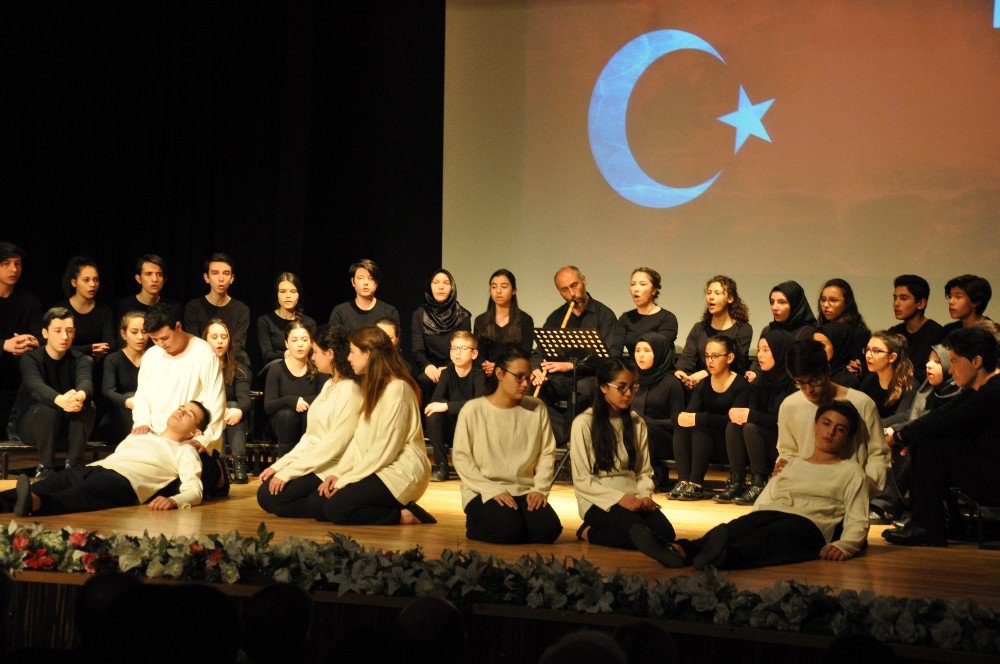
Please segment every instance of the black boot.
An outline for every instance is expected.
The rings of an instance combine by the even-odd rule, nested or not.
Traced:
[[[233,459],[233,467],[232,484],[248,484],[247,461],[246,456],[235,456]]]
[[[714,502],[728,504],[733,502],[738,496],[744,492],[744,474],[738,475],[730,475],[729,479],[722,493],[714,496]]]
[[[752,479],[752,485],[733,500],[735,504],[744,506],[753,505],[756,500],[765,488],[767,481],[767,476],[762,474],[754,473]]]

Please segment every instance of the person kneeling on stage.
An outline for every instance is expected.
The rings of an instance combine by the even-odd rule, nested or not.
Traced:
[[[597,372],[598,390],[594,396],[592,407],[580,414],[573,422],[570,446],[574,488],[580,514],[584,521],[577,533],[578,539],[601,545],[640,551],[669,567],[680,567],[680,561],[668,546],[675,538],[674,529],[652,498],[654,488],[653,473],[649,458],[647,429],[642,417],[630,410],[631,400],[639,388],[636,366],[630,359],[614,358],[602,363]]]
[[[201,502],[203,491],[201,479],[202,465],[195,447],[184,442],[201,433],[211,420],[211,414],[200,402],[190,401],[176,410],[168,419],[166,430],[161,434],[132,434],[119,444],[113,453],[104,459],[81,467],[71,468],[31,485],[27,475],[19,475],[15,489],[0,492],[0,512],[14,512],[15,516],[53,515],[109,509],[149,502],[150,509],[167,510],[194,506]],[[179,489],[170,496],[159,495],[163,489],[179,479]]]
[[[772,478],[753,507],[753,511],[728,523],[718,525],[698,540],[677,540],[674,550],[697,570],[710,565],[720,569],[735,569],[787,564],[817,559],[843,561],[859,552],[868,535],[868,477],[855,459],[841,459],[840,451],[860,427],[861,417],[852,402],[835,400],[824,403],[817,410],[814,422],[815,448],[810,458],[792,458],[781,472]],[[842,531],[835,541],[836,529],[842,522]]]
[[[350,331],[344,326],[327,324],[319,329],[314,337],[311,357],[318,373],[331,376],[313,402],[308,412],[305,432],[295,447],[260,474],[261,485],[257,494],[258,504],[266,511],[282,517],[309,517],[314,515],[313,503],[320,503],[324,500],[317,492],[323,478],[330,474],[345,452],[357,428],[363,401],[358,378],[348,361]]]
[[[453,462],[461,480],[462,501],[466,517],[466,534],[469,539],[502,544],[554,542],[561,534],[562,526],[558,516],[547,500],[554,474],[555,441],[546,408],[541,400],[525,395],[530,385],[532,368],[527,354],[518,346],[511,346],[498,358],[494,371],[498,386],[491,394],[468,401],[460,412],[456,426],[452,454]]]

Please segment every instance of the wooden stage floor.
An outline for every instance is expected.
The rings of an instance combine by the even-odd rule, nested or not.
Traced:
[[[658,578],[692,573],[690,569],[669,571],[638,552],[624,551],[577,542],[575,532],[581,522],[571,486],[558,482],[549,497],[565,528],[557,544],[542,546],[501,546],[469,541],[465,536],[458,480],[431,484],[420,504],[438,519],[437,525],[378,527],[339,527],[311,520],[283,519],[265,514],[256,503],[257,480],[252,477],[250,485],[234,486],[229,499],[213,501],[190,510],[154,512],[143,506],[80,514],[29,519],[54,528],[69,526],[107,533],[186,535],[227,532],[232,529],[251,535],[263,521],[278,539],[291,535],[322,541],[331,530],[348,534],[365,545],[385,549],[409,548],[419,544],[431,558],[445,549],[477,549],[510,561],[528,552],[565,557],[586,558],[607,572],[619,569]],[[843,562],[816,561],[785,566],[730,572],[728,578],[739,587],[758,590],[783,579],[843,589],[871,590],[878,594],[914,597],[967,598],[1000,609],[1000,551],[984,551],[969,543],[954,544],[948,549],[895,547],[886,543],[879,534],[886,526],[872,526],[868,550],[858,558]],[[711,527],[750,511],[748,507],[717,504],[711,501],[687,502],[668,501],[661,493],[656,498],[681,537],[696,537]],[[0,481],[0,489],[12,488],[14,480]],[[5,524],[12,515],[3,515]]]

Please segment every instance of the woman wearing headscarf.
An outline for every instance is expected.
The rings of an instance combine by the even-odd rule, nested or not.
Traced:
[[[785,281],[772,288],[769,297],[769,303],[773,319],[762,331],[761,338],[768,330],[777,329],[788,332],[795,338],[808,337],[817,324],[817,320],[810,306],[803,289],[796,281]],[[747,379],[752,382],[761,371],[759,362],[755,359],[746,375]]]
[[[471,313],[458,303],[456,283],[450,272],[442,268],[436,271],[428,283],[424,295],[425,302],[414,311],[411,322],[411,347],[415,377],[423,395],[427,398],[431,396],[443,370],[450,362],[450,336],[458,330],[471,331]]]
[[[750,387],[749,407],[743,408],[732,408],[729,412],[730,421],[726,429],[726,444],[730,467],[730,479],[723,493],[715,497],[716,502],[752,505],[766,485],[769,472],[777,458],[778,412],[782,401],[796,389],[786,369],[786,354],[794,339],[792,334],[782,329],[770,328],[765,330],[758,342],[758,358],[760,373]],[[744,488],[747,460],[749,456],[752,485]]]
[[[631,409],[643,418],[648,430],[650,460],[654,471],[654,480],[657,490],[661,490],[668,476],[662,461],[672,457],[673,420],[685,407],[685,395],[683,387],[671,370],[672,353],[668,339],[659,333],[647,332],[640,335],[632,349],[633,356],[638,368],[638,379],[639,389],[632,399]]]
[[[823,344],[830,364],[831,374],[831,379],[834,383],[848,388],[859,389],[860,385],[858,378],[849,370],[848,365],[856,356],[853,347],[855,332],[854,328],[845,323],[835,322],[837,323],[824,323],[818,326],[813,334],[813,339]]]

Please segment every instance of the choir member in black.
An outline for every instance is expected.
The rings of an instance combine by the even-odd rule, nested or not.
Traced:
[[[873,334],[864,350],[868,373],[861,382],[860,390],[873,399],[884,424],[884,419],[896,413],[899,408],[908,409],[916,392],[917,384],[913,378],[913,365],[908,357],[905,339],[900,335],[884,331],[880,331]]]
[[[570,426],[576,413],[557,410],[559,402],[572,403],[573,390],[584,403],[589,402],[596,385],[593,377],[596,372],[597,358],[592,358],[576,365],[576,384],[573,380],[574,364],[568,356],[543,357],[539,349],[533,357],[534,370],[532,376],[533,386],[544,385],[539,395],[549,405],[553,429],[557,442],[561,444],[568,440]],[[590,296],[586,288],[586,278],[576,266],[565,266],[557,271],[554,281],[560,295],[572,310],[565,329],[596,329],[604,345],[609,351],[614,352],[612,345],[617,326],[617,320],[612,310]],[[559,330],[567,312],[567,307],[559,307],[548,316],[542,328]]]
[[[415,310],[411,320],[411,351],[415,364],[417,382],[426,398],[433,392],[442,372],[449,365],[449,350],[452,334],[459,330],[471,332],[471,314],[457,300],[457,285],[450,272],[442,268],[433,275],[424,292],[424,303]]]
[[[959,388],[967,388],[961,395],[893,433],[893,447],[909,446],[913,452],[914,484],[910,495],[914,513],[911,521],[903,527],[884,531],[882,536],[893,544],[939,546],[947,546],[946,513],[944,507],[951,486],[958,486],[966,493],[986,505],[1000,505],[1000,420],[996,417],[1000,409],[1000,379],[997,372],[998,346],[995,337],[980,327],[954,330],[945,341],[950,348],[950,372]]]
[[[657,489],[662,491],[667,479],[667,471],[663,461],[673,457],[674,418],[685,408],[685,389],[671,371],[668,361],[672,356],[670,345],[664,336],[655,332],[647,332],[639,336],[631,349],[638,368],[638,379],[639,389],[631,401],[632,410],[642,418],[648,431],[650,460],[653,466],[654,480]]]
[[[245,353],[237,353],[230,336],[228,326],[220,319],[214,319],[206,326],[203,336],[215,352],[220,361],[226,393],[226,406],[223,418],[226,426],[224,430],[225,442],[223,453],[231,453],[233,461],[231,483],[238,484],[248,484],[246,451],[247,423],[251,407],[250,394],[250,369],[241,358]]]
[[[842,323],[848,326],[850,333],[846,349],[849,354],[848,370],[855,374],[862,373],[864,365],[863,350],[871,333],[858,308],[853,290],[849,283],[842,279],[835,278],[829,280],[823,285],[818,302],[818,322],[821,326],[828,323]],[[843,385],[847,384],[835,379],[835,381]]]
[[[645,425],[641,417],[630,409],[633,396],[641,390],[635,364],[629,358],[611,358],[603,361],[596,374],[599,390],[595,392],[592,406],[574,420],[570,447],[574,490],[583,523],[577,532],[578,539],[605,546],[638,550],[669,567],[680,567],[680,561],[669,546],[675,537],[674,528],[653,500],[654,484]]]
[[[451,362],[441,373],[430,401],[423,411],[427,419],[426,432],[434,451],[434,469],[431,475],[431,482],[445,482],[449,477],[447,448],[451,446],[459,412],[467,401],[484,395],[486,390],[486,376],[475,361],[478,355],[476,338],[469,331],[459,330],[452,335],[449,349]]]
[[[138,310],[123,314],[120,323],[120,334],[123,344],[122,348],[108,355],[104,363],[102,378],[102,394],[108,407],[107,440],[115,444],[130,434],[133,428],[132,413],[134,395],[138,385],[138,376],[143,356],[149,342],[148,334],[144,328],[144,313]]]
[[[692,392],[687,408],[676,416],[673,441],[679,481],[668,495],[668,499],[687,500],[700,500],[706,498],[703,488],[704,477],[712,458],[724,462],[726,428],[730,420],[730,408],[747,408],[749,396],[749,383],[733,367],[736,361],[738,346],[730,337],[720,334],[707,341],[704,359],[710,379],[701,381]]]
[[[534,340],[534,322],[531,316],[519,308],[517,297],[517,284],[515,275],[508,270],[501,268],[492,274],[489,281],[490,295],[486,311],[475,319],[474,331],[479,343],[479,359],[484,373],[488,376],[492,375],[497,359],[510,346],[518,346],[530,355]]]
[[[235,279],[235,271],[232,259],[226,253],[215,253],[205,262],[203,278],[209,289],[208,294],[188,302],[184,310],[184,329],[188,334],[201,337],[210,320],[217,319],[223,320],[231,332],[231,340],[237,352],[245,351],[250,321],[250,310],[246,304],[231,297],[228,292]]]
[[[36,477],[43,478],[52,474],[55,463],[55,450],[58,442],[65,442],[67,449],[67,468],[82,465],[85,445],[95,423],[96,413],[93,403],[92,358],[72,349],[75,332],[72,312],[64,308],[51,308],[42,318],[42,335],[46,342],[44,346],[24,355],[20,360],[21,382],[14,409],[20,416],[14,428],[21,440],[38,448],[39,462]]]
[[[355,297],[334,307],[330,315],[329,322],[343,325],[352,331],[368,326],[376,325],[378,320],[385,318],[392,320],[398,327],[401,323],[397,308],[375,297],[376,292],[381,281],[381,270],[373,260],[361,259],[350,266],[349,271],[351,284],[355,292]]]
[[[276,279],[275,286],[278,308],[259,317],[257,321],[257,335],[263,361],[265,365],[285,357],[285,327],[293,320],[303,321],[312,331],[316,329],[316,321],[305,314],[301,306],[302,285],[298,276],[290,272],[282,272]]]
[[[847,323],[822,323],[813,334],[812,337],[823,345],[830,365],[832,379],[834,383],[850,388],[859,389],[860,382],[855,372],[851,370],[851,364],[854,360],[854,353],[852,347],[855,331]],[[860,349],[863,355],[864,346]]]
[[[8,242],[0,242],[0,340],[2,347],[0,354],[0,392],[17,392],[21,382],[19,366],[20,357],[39,347],[38,337],[41,331],[43,310],[39,298],[17,286],[23,270],[24,252],[20,247]],[[12,403],[4,397],[0,405],[0,435],[8,426],[8,416],[12,425],[18,415],[11,410]],[[15,432],[8,430],[5,435],[12,436]]]
[[[288,452],[301,437],[305,429],[307,411],[325,383],[327,376],[317,374],[309,357],[312,343],[310,330],[300,321],[292,321],[286,328],[286,346],[288,353],[283,360],[271,365],[266,374],[264,396],[264,409],[269,418],[269,425],[275,436],[278,456]]]
[[[705,291],[706,309],[701,320],[693,326],[687,337],[685,346],[675,365],[675,376],[690,390],[708,375],[704,360],[706,344],[712,338],[723,333],[737,344],[738,349],[735,369],[742,372],[745,368],[742,356],[747,352],[752,342],[753,329],[749,322],[749,310],[738,294],[736,282],[727,276],[719,275],[713,277],[707,282]]]
[[[769,303],[773,319],[761,332],[762,338],[768,330],[777,329],[789,332],[794,338],[809,337],[816,326],[817,322],[809,304],[803,288],[795,281],[786,281],[772,288],[769,297]],[[752,383],[760,371],[759,362],[755,359],[745,377]]]
[[[723,492],[713,498],[716,502],[752,505],[766,485],[770,471],[777,459],[778,417],[779,408],[785,397],[797,391],[786,369],[786,354],[794,339],[792,334],[780,328],[766,328],[758,342],[757,360],[759,369],[757,377],[750,386],[748,407],[732,407],[729,412],[729,422],[726,428],[726,445],[730,468],[730,478]],[[744,486],[748,457],[751,474],[750,487]]]
[[[954,321],[944,326],[942,335],[944,339],[952,330],[971,327],[981,320],[986,319],[985,312],[992,295],[991,284],[984,278],[976,275],[966,274],[954,278],[948,281],[945,286],[945,295],[948,300],[948,307],[949,315]]]
[[[100,284],[100,278],[96,264],[92,259],[81,256],[75,256],[68,262],[62,281],[62,287],[67,299],[58,302],[53,306],[69,309],[73,314],[75,333],[73,350],[92,356],[96,366],[113,348],[115,342],[114,323],[114,315],[110,307],[95,300]]]
[[[674,346],[678,332],[678,323],[675,315],[657,304],[657,299],[660,294],[662,285],[661,275],[650,267],[638,267],[631,274],[630,293],[636,308],[622,314],[618,320],[618,326],[613,344],[616,355],[622,355],[626,351],[629,356],[634,356],[633,349],[640,336],[647,332],[656,332],[667,339],[669,356],[665,360],[672,369],[674,362]]]
[[[907,353],[913,365],[915,381],[919,384],[926,378],[924,369],[932,346],[943,339],[943,327],[935,321],[925,316],[931,286],[921,276],[905,274],[896,277],[894,281],[893,304],[894,318],[902,322],[888,330],[892,333],[902,335],[907,343]]]
[[[126,296],[119,300],[116,307],[116,311],[119,317],[134,310],[144,313],[153,305],[163,300],[161,294],[167,278],[167,269],[165,259],[155,254],[144,254],[136,261],[135,280],[140,285],[140,290],[137,294]]]

